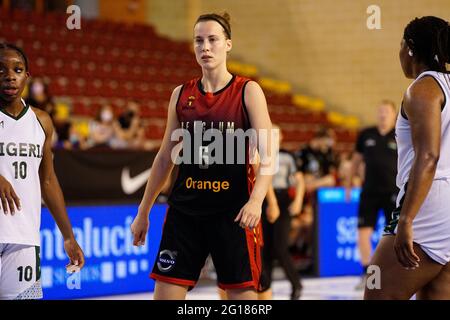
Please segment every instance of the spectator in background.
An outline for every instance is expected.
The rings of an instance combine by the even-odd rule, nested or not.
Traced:
[[[48,86],[42,78],[36,77],[31,80],[28,87],[28,93],[25,99],[26,103],[34,107],[38,108],[47,112],[53,120],[55,112],[55,104],[49,92]]]
[[[383,210],[387,224],[388,224],[392,213],[396,206],[396,201],[398,190],[396,185],[397,163],[397,146],[395,134],[395,123],[397,115],[396,108],[394,102],[385,100],[378,106],[377,115],[377,125],[361,131],[357,140],[355,151],[352,158],[352,166],[350,172],[350,179],[355,176],[361,164],[365,165],[364,181],[361,194],[358,215],[358,243],[362,265],[364,273],[360,283],[357,285],[356,289],[364,290],[366,271],[370,261],[372,248],[371,239],[372,235],[377,223],[378,214],[381,208]]]
[[[273,260],[278,260],[283,270],[291,285],[291,292],[290,299],[295,300],[299,299],[301,294],[302,286],[299,274],[295,266],[289,251],[289,233],[291,226],[291,217],[300,214],[303,202],[304,190],[304,182],[302,173],[297,171],[294,155],[283,149],[279,149],[279,168],[273,177],[272,185],[274,191],[268,190],[276,197],[275,201],[269,202],[266,209],[266,215],[262,214],[263,234],[264,239],[263,256],[263,270],[269,284],[265,285],[267,293],[264,299],[271,298],[271,289],[273,265]],[[278,218],[272,219],[272,205],[278,205],[278,210],[279,214]],[[291,198],[289,191],[291,187],[295,188],[295,197]],[[279,134],[280,144],[283,140],[281,130]],[[273,125],[273,129],[281,129],[277,126]]]
[[[69,150],[82,150],[86,148],[86,141],[71,122],[66,122],[61,130],[59,136],[58,134],[58,139],[57,146],[64,149]]]
[[[15,0],[10,2],[12,3],[10,4],[12,9],[17,9],[29,11],[33,11],[35,9],[36,5],[36,0]]]
[[[314,137],[307,146],[295,153],[297,170],[303,173],[305,184],[305,196],[302,213],[292,220],[292,229],[290,237],[294,244],[294,250],[298,253],[304,253],[311,258],[312,252],[314,211],[316,200],[316,190],[322,187],[332,187],[336,185],[336,162],[333,148],[335,143],[334,132],[325,128],[321,128],[316,132]]]
[[[115,118],[113,108],[109,105],[104,105],[99,111],[96,117],[90,124],[89,133],[88,146],[92,148],[110,148],[117,149],[126,147],[126,142],[120,138],[121,134],[119,122]]]
[[[342,152],[338,155],[337,176],[337,181],[336,186],[353,187],[361,187],[361,181],[364,177],[363,166],[357,169],[358,175],[354,175],[352,171],[352,162],[353,152]],[[350,194],[347,188],[347,199],[350,199]]]
[[[333,149],[334,143],[334,137],[332,131],[325,129],[318,130],[313,138],[307,146],[296,153],[296,161],[298,170],[304,173],[306,188],[306,192],[310,194],[314,193],[319,187],[331,187],[335,185],[336,181],[335,177],[336,169],[335,157]]]
[[[119,134],[124,143],[128,148],[133,149],[145,149],[145,132],[138,115],[139,115],[139,105],[134,101],[128,102],[124,111],[119,117],[118,120],[120,127]]]

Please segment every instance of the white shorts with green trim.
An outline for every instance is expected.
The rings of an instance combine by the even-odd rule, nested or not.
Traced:
[[[441,178],[433,181],[427,196],[413,221],[413,241],[418,244],[429,257],[440,264],[445,265],[450,262],[450,178]],[[385,234],[397,234],[397,226],[399,219],[408,184],[407,183],[400,188],[400,192],[397,199],[397,207],[393,212],[391,222],[385,229]]]
[[[0,300],[11,300],[18,299],[22,300],[27,299],[41,299],[43,296],[40,280],[40,247],[36,246],[13,244],[4,244],[0,243]]]

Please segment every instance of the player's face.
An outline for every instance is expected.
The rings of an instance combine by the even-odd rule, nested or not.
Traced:
[[[15,51],[6,49],[7,50],[0,50],[0,100],[6,102],[11,102],[17,99],[20,99],[22,93],[29,77],[29,73],[26,70],[24,62],[19,54]]]
[[[223,28],[217,21],[204,21],[196,24],[194,30],[194,48],[197,62],[202,68],[209,69],[213,69],[226,62],[226,57],[232,46],[231,41],[232,40],[226,39]]]
[[[409,56],[409,50],[410,50],[405,40],[403,39],[402,38],[399,54],[400,62],[404,73],[407,78],[413,78],[412,71],[412,57]]]

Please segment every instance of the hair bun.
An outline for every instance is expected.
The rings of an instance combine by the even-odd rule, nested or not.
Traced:
[[[223,19],[229,23],[230,23],[231,17],[229,13],[225,11],[221,16]]]

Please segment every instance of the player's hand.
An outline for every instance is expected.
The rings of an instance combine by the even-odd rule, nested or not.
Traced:
[[[291,216],[295,216],[300,214],[301,213],[302,205],[302,201],[298,201],[294,200],[290,205],[288,208],[288,210]]]
[[[4,214],[8,214],[8,212],[14,215],[17,207],[17,210],[21,210],[20,200],[18,196],[16,194],[11,184],[4,177],[0,175],[0,195],[1,207],[0,209],[2,209]]]
[[[141,246],[145,244],[147,234],[149,227],[149,217],[148,213],[142,213],[140,209],[132,224],[131,225],[131,231],[134,239],[133,241],[133,245],[136,246]]]
[[[260,202],[253,200],[249,200],[241,209],[234,221],[234,222],[238,222],[239,221],[240,226],[243,228],[247,228],[247,227],[251,229],[257,226],[259,222],[261,217],[262,205]]]
[[[397,258],[400,264],[405,268],[409,270],[413,270],[419,267],[420,258],[417,255],[414,250],[413,243],[413,234],[412,223],[408,222],[404,222],[400,220],[398,225],[397,232],[394,243],[394,247]]]
[[[66,267],[67,271],[70,273],[78,272],[79,271],[84,267],[85,261],[84,254],[82,250],[75,239],[71,238],[64,241],[64,248],[70,260],[70,262]]]
[[[266,215],[268,222],[273,224],[279,217],[280,215],[280,210],[278,205],[276,204],[270,204],[272,205],[268,205],[266,209]]]

